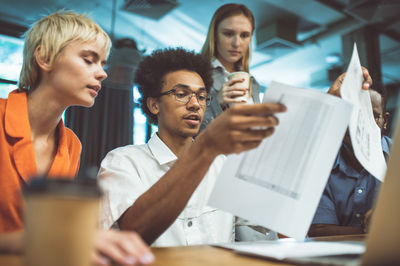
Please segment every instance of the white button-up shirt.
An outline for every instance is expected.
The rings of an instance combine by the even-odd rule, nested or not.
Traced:
[[[134,203],[136,199],[146,191],[162,177],[167,172],[177,159],[173,153],[155,133],[146,145],[130,145],[118,148],[108,153],[102,162],[99,177],[100,185],[104,192],[104,196],[101,207],[101,224],[104,229],[110,228],[130,206]],[[152,246],[174,246],[230,242],[234,240],[234,219],[233,215],[211,207],[206,206],[209,196],[225,160],[225,156],[219,156],[214,160],[207,173],[193,194],[184,210],[169,228],[154,242]]]

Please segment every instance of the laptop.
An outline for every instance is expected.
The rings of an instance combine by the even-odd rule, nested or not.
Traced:
[[[234,250],[240,253],[260,257],[266,257],[293,263],[306,264],[353,265],[400,265],[400,153],[400,115],[399,117],[389,159],[385,180],[381,187],[375,207],[374,213],[371,220],[370,229],[365,242],[351,242],[347,241],[333,242],[308,241],[302,242],[281,241],[249,242],[238,242],[234,243],[217,245],[217,246]]]
[[[397,120],[397,124],[395,134],[393,145],[391,149],[385,180],[380,190],[375,208],[366,242],[366,250],[362,257],[362,265],[400,265],[400,190],[400,115]]]

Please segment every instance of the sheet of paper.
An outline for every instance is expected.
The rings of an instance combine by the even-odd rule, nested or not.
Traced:
[[[348,101],[353,104],[354,107],[351,116],[349,127],[350,136],[355,155],[362,166],[370,173],[381,181],[383,181],[386,171],[386,164],[382,150],[381,141],[381,132],[374,119],[370,97],[368,91],[362,89],[363,77],[356,44],[354,44],[353,52],[351,60],[347,70],[346,75],[341,87],[341,95],[343,99]]]
[[[209,199],[209,205],[228,211],[238,216],[288,236],[301,240],[305,237],[328,178],[349,121],[351,109],[351,104],[339,98],[318,91],[301,89],[273,82],[264,95],[263,102],[281,102],[287,106],[287,112],[278,115],[279,125],[272,136],[264,140],[256,149],[236,155],[230,155],[222,170]]]
[[[343,242],[324,242],[320,241],[308,242],[282,242],[270,241],[269,243],[265,242],[260,243],[256,242],[238,245],[233,243],[229,245],[218,245],[218,246],[231,249],[241,253],[250,254],[272,258],[279,260],[294,258],[298,258],[322,256],[345,255],[357,255],[361,254],[365,251],[365,247],[363,244]]]

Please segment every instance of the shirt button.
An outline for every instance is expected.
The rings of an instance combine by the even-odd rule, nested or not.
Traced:
[[[360,213],[356,213],[356,217],[359,218],[360,218],[361,214],[360,216]]]
[[[191,227],[192,225],[192,221],[189,221],[187,225],[189,226],[187,227]]]
[[[363,193],[363,190],[362,189],[358,189],[357,192],[359,194]]]

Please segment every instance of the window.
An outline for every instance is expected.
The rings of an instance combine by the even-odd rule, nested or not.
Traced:
[[[158,127],[153,125],[149,126],[149,123],[147,123],[147,119],[145,115],[143,113],[140,107],[139,100],[141,96],[136,85],[133,88],[134,91],[133,96],[134,103],[133,118],[133,144],[142,144],[146,143],[149,138],[151,137],[152,133],[157,131]]]
[[[10,92],[18,87],[16,85],[3,83],[0,80],[0,98],[7,98],[9,93]]]
[[[23,44],[23,40],[16,38],[3,35],[0,35],[0,98],[6,98],[9,92],[17,88],[16,86],[19,76],[22,65]]]

